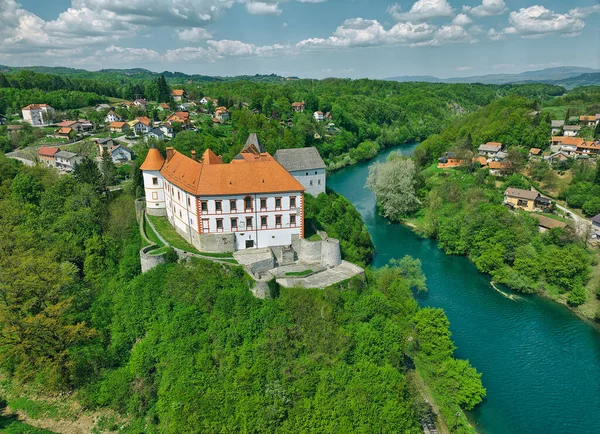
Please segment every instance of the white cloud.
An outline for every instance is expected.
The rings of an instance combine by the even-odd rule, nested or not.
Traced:
[[[463,6],[463,11],[477,17],[487,17],[491,16],[500,15],[504,13],[508,10],[504,0],[482,0],[482,4],[478,6],[474,7],[467,6]]]
[[[574,18],[581,19],[595,13],[600,13],[600,3],[590,7],[576,8],[575,8],[569,11],[569,15],[573,17]]]
[[[178,38],[183,41],[190,42],[199,42],[211,38],[212,36],[206,29],[198,27],[193,27],[191,28],[182,30],[177,32]]]
[[[498,41],[504,39],[505,35],[504,31],[498,31],[493,28],[490,28],[488,32],[488,38],[493,41]]]
[[[299,2],[304,3],[322,3],[328,1],[326,0],[298,0]]]
[[[469,71],[473,69],[473,67],[471,66],[460,66],[462,67],[457,67],[456,70],[462,72]]]
[[[452,20],[452,24],[461,25],[459,26],[464,26],[472,23],[472,19],[466,15],[464,14],[459,14]]]
[[[248,13],[256,15],[281,15],[282,11],[279,7],[279,2],[274,3],[260,2],[247,2],[246,7]]]
[[[511,12],[509,16],[509,21],[511,26],[504,29],[504,34],[519,34],[523,37],[541,37],[552,34],[561,34],[565,36],[574,36],[580,33],[585,26],[584,21],[569,14],[559,14],[542,6],[537,5],[526,8],[522,8],[518,11]]]
[[[101,51],[96,52],[96,57],[103,59],[109,56],[111,60],[120,63],[138,64],[141,62],[153,62],[160,61],[162,57],[159,53],[153,50],[144,48],[126,48],[115,46],[110,46]]]
[[[388,7],[387,12],[397,21],[403,21],[422,22],[431,19],[445,17],[449,17],[453,15],[453,10],[447,0],[417,0],[408,12],[401,12],[401,8],[397,3]]]
[[[435,44],[445,43],[470,42],[475,41],[467,31],[462,26],[453,24],[454,25],[446,25],[441,27],[436,31],[435,38]]]

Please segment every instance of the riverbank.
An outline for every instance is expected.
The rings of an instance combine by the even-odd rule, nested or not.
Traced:
[[[377,213],[375,200],[371,192],[364,187],[371,160],[334,172],[328,179],[328,186],[347,198],[361,214],[376,247],[373,267],[384,267],[390,260],[401,258],[407,255],[421,260],[429,291],[425,294],[417,294],[419,305],[443,308],[448,318],[453,340],[457,347],[457,356],[467,359],[482,375],[482,381],[487,390],[487,398],[473,411],[466,414],[479,433],[485,434],[499,432],[512,433],[529,432],[534,426],[536,431],[551,434],[569,432],[600,432],[600,415],[596,410],[600,405],[600,396],[591,384],[600,384],[600,347],[597,330],[557,303],[542,297],[524,295],[518,300],[511,300],[493,289],[488,276],[478,271],[472,261],[464,256],[447,255],[433,239],[419,236],[407,225],[391,224]],[[392,151],[410,155],[415,145],[387,149],[373,160],[383,162]]]

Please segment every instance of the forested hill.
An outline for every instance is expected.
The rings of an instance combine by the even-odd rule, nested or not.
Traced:
[[[241,80],[261,82],[279,82],[287,78],[274,74],[261,74],[237,76],[211,76],[199,74],[187,74],[180,72],[172,72],[168,71],[160,72],[154,72],[143,68],[121,69],[105,69],[94,71],[64,67],[31,66],[27,67],[13,67],[0,65],[0,73],[15,73],[21,71],[29,71],[44,74],[48,74],[57,75],[63,77],[115,82],[124,81],[131,81],[135,82],[155,80],[162,75],[171,83],[179,84],[191,81],[199,82],[212,81],[237,81]]]

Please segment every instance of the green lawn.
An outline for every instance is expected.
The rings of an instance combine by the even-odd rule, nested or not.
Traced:
[[[161,247],[160,247],[154,250],[149,251],[148,254],[153,255],[157,255],[165,253],[168,251],[169,247],[165,246]]]
[[[186,251],[200,254],[200,252],[191,245],[179,235],[176,231],[171,225],[166,217],[147,216],[161,236],[172,246],[179,249]]]
[[[534,214],[550,218],[564,223],[568,223],[572,222],[572,220],[561,217],[555,214],[538,212],[533,212],[533,214]]]
[[[165,245],[164,244],[159,238],[154,231],[150,226],[146,220],[144,220],[144,230],[148,239],[149,239],[153,242],[159,247],[163,247]],[[146,215],[146,219],[149,217],[147,216]]]

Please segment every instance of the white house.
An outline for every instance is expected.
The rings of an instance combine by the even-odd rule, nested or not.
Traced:
[[[164,137],[173,138],[175,135],[174,129],[171,125],[167,124],[163,124],[159,126],[159,128],[162,132],[164,136]]]
[[[129,128],[133,131],[136,136],[146,131],[146,126],[140,121],[136,119],[128,122]]]
[[[122,163],[133,160],[134,154],[132,150],[121,145],[118,145],[111,150],[111,157],[114,163]]]
[[[83,158],[75,153],[67,151],[59,151],[54,154],[54,159],[56,168],[66,171],[72,171],[75,165],[79,163]]]
[[[581,126],[569,125],[564,125],[563,128],[563,135],[567,137],[576,137],[580,130],[581,130]]]
[[[150,139],[164,140],[165,136],[163,132],[160,128],[154,128],[148,132],[145,137],[145,139],[147,142],[149,138]]]
[[[202,252],[224,252],[244,249],[291,245],[294,240],[303,237],[303,186],[267,153],[256,154],[244,151],[242,159],[235,159],[229,164],[225,164],[208,148],[200,160],[196,160],[194,151],[190,158],[168,147],[166,161],[157,149],[151,148],[141,168],[143,172],[146,194],[147,212],[152,215],[166,215],[169,221],[179,234]]]
[[[316,121],[323,121],[324,117],[323,112],[319,111],[315,111],[313,115]]]
[[[121,122],[124,120],[113,111],[112,110],[108,112],[106,118],[105,116],[105,121],[106,123]]]
[[[495,142],[488,142],[488,143],[480,145],[478,149],[480,155],[493,158],[500,152],[502,151],[503,146],[501,143]]]
[[[29,123],[34,126],[41,126],[50,124],[54,113],[54,109],[50,106],[46,104],[30,104],[22,109],[22,115],[24,121]]]
[[[326,167],[318,151],[315,147],[308,147],[306,148],[284,149],[277,150],[274,157],[305,189],[309,193],[315,197],[326,191]]]

